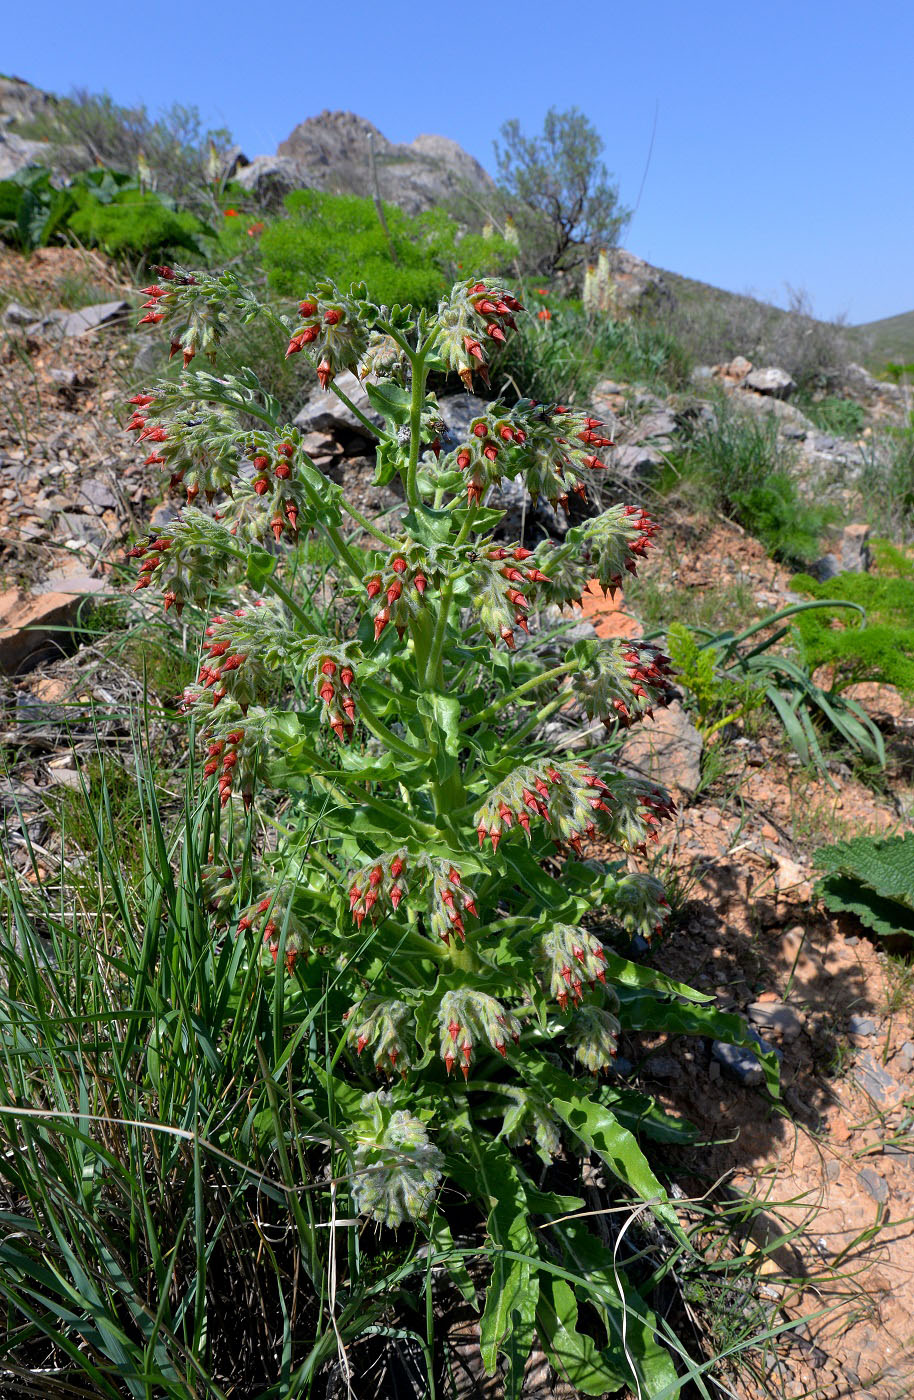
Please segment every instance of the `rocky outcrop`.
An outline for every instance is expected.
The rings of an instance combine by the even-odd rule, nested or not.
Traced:
[[[456,142],[442,136],[422,134],[409,144],[391,143],[371,122],[350,112],[325,111],[300,123],[279,146],[275,157],[259,157],[239,173],[239,180],[249,188],[273,178],[276,184],[294,178],[298,187],[364,194],[372,190],[371,154],[372,148],[381,197],[414,215],[460,193],[467,184],[477,189],[494,189],[493,181],[483,167]]]

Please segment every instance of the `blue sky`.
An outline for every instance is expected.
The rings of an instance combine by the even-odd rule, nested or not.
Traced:
[[[167,0],[140,6],[101,0],[34,0],[7,15],[0,68],[56,92],[83,87],[155,109],[177,101],[196,104],[209,124],[229,126],[249,156],[272,151],[297,122],[326,108],[348,108],[370,119],[392,140],[407,141],[424,130],[451,136],[492,169],[492,141],[502,121],[517,116],[527,131],[538,130],[548,106],[582,108],[599,130],[624,203],[638,206],[623,244],[659,266],[785,305],[789,287],[805,290],[817,315],[860,322],[914,309],[914,83],[914,7],[906,0],[769,0],[764,4],[612,0],[545,4],[543,0],[419,5],[400,0],[299,3]]]

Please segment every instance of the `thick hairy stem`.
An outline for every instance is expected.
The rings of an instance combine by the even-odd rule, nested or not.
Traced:
[[[424,400],[427,375],[424,350],[411,352],[412,372],[412,386],[410,416],[410,433],[409,456],[405,487],[407,500],[412,507],[420,503],[417,485],[417,472],[421,438],[421,416]]]
[[[561,677],[577,669],[578,662],[567,662],[560,664],[525,681],[511,692],[495,701],[477,714],[471,716],[461,724],[461,730],[469,729],[488,721],[504,709],[512,705],[525,694],[553,680]],[[569,697],[563,694],[559,699],[563,704]]]
[[[430,751],[414,747],[391,730],[370,708],[363,693],[359,702],[359,715],[368,729],[389,748],[407,758],[423,762],[431,757]]]

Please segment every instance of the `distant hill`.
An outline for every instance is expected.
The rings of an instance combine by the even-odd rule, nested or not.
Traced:
[[[888,362],[903,363],[914,363],[914,310],[908,312],[874,321],[854,328],[869,338],[872,347],[871,356],[882,367]]]

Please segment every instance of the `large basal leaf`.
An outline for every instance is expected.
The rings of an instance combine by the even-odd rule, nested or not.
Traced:
[[[607,1345],[600,1353],[601,1362],[609,1369],[617,1366],[619,1375],[616,1385],[627,1384],[633,1391],[632,1381],[636,1379],[642,1400],[674,1400],[681,1392],[682,1384],[670,1355],[660,1341],[656,1317],[639,1293],[626,1278],[611,1250],[594,1235],[583,1220],[571,1219],[551,1227],[549,1233],[552,1243],[560,1247],[565,1268],[575,1277],[574,1290],[580,1302],[586,1300],[596,1308],[607,1334]],[[582,1370],[586,1360],[586,1352],[581,1362]]]
[[[552,1367],[565,1382],[586,1395],[601,1396],[607,1392],[621,1389],[630,1378],[630,1369],[614,1361],[609,1350],[601,1351],[591,1337],[578,1331],[578,1304],[571,1286],[560,1278],[545,1273],[541,1280],[536,1319],[539,1338]]]
[[[886,936],[902,933],[914,937],[914,913],[908,905],[879,895],[869,886],[861,883],[858,879],[843,874],[831,874],[821,880],[817,888],[826,906],[834,912],[851,912],[865,925],[879,935]]]
[[[509,1360],[504,1392],[505,1400],[520,1400],[524,1368],[533,1343],[540,1276],[535,1266],[539,1253],[539,1243],[528,1222],[528,1205],[524,1185],[509,1148],[503,1143],[476,1138],[467,1124],[469,1156],[449,1161],[450,1172],[474,1195],[482,1197],[489,1205],[487,1225],[494,1265],[480,1322],[481,1355],[488,1375],[494,1375],[499,1351]],[[508,1257],[508,1251],[524,1258]]]
[[[649,1203],[653,1212],[681,1241],[686,1242],[675,1211],[665,1189],[656,1177],[634,1137],[621,1123],[610,1109],[589,1095],[587,1083],[576,1080],[544,1060],[536,1062],[529,1057],[522,1070],[545,1094],[551,1107],[574,1136],[578,1138],[587,1150],[596,1152],[616,1176],[640,1199]]]
[[[846,875],[870,886],[876,894],[904,903],[914,911],[914,833],[908,832],[904,836],[881,839],[864,836],[818,849],[814,855],[815,863],[826,872]]]

